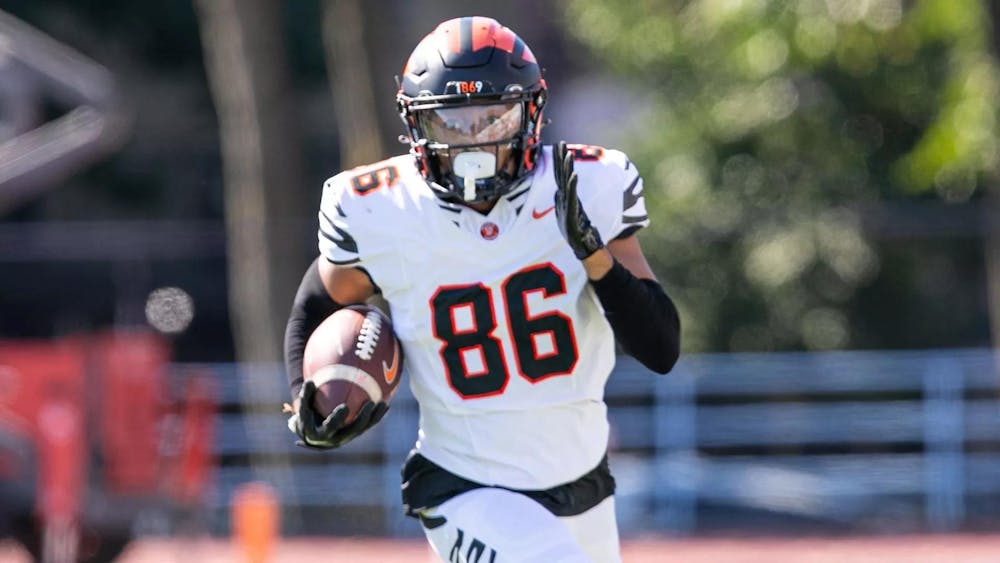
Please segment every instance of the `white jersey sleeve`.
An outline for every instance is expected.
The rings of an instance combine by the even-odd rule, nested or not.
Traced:
[[[318,233],[319,249],[322,255],[332,263],[340,265],[348,265],[359,264],[361,260],[356,241],[352,235],[350,222],[343,208],[342,200],[345,196],[346,179],[342,173],[327,180],[324,185],[319,214],[319,229]]]
[[[411,158],[399,157],[345,171],[327,180],[324,184],[319,214],[319,225],[318,238],[320,253],[333,264],[363,267],[370,271],[371,262],[376,258],[394,252],[393,237],[380,236],[379,226],[394,224],[396,215],[401,211],[399,187],[407,173],[413,175]]]
[[[592,223],[598,230],[605,242],[627,237],[649,224],[643,194],[643,180],[635,166],[623,152],[594,146],[569,145],[575,152],[574,167],[578,177],[578,196]]]

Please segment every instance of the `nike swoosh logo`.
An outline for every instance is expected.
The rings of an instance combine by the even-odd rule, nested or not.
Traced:
[[[535,219],[539,219],[543,217],[553,210],[555,206],[553,205],[539,212],[538,210],[534,209],[532,211],[532,217]]]
[[[382,364],[384,377],[387,383],[391,384],[396,378],[399,366],[399,347],[397,343],[395,347],[391,366],[387,366],[383,359]]]

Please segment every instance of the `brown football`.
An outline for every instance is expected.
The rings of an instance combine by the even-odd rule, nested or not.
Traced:
[[[304,352],[303,369],[305,379],[313,381],[317,388],[313,406],[316,412],[325,417],[337,406],[343,403],[348,404],[350,411],[346,422],[353,421],[365,400],[389,402],[400,382],[402,367],[402,353],[388,317],[375,307],[364,305],[353,305],[337,311],[324,320],[310,336]]]

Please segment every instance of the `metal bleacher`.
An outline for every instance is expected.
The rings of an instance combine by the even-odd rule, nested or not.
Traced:
[[[773,532],[808,526],[821,531],[884,532],[975,530],[1000,523],[1000,355],[994,350],[964,349],[960,350],[689,355],[668,376],[653,375],[628,357],[621,357],[605,391],[612,425],[611,464],[618,483],[618,513],[623,535],[650,533],[689,534],[716,530],[771,527]],[[341,450],[318,453],[295,447],[278,407],[288,394],[280,367],[219,365],[197,366],[212,371],[220,384],[221,408],[216,429],[215,450],[221,460],[211,501],[221,528],[232,492],[241,483],[256,479],[272,483],[288,513],[344,507],[335,513],[377,516],[328,522],[328,533],[360,533],[395,536],[417,535],[420,528],[399,512],[399,467],[416,437],[417,407],[405,384],[395,396],[390,414],[375,429]],[[285,523],[288,533],[315,533],[293,517]]]

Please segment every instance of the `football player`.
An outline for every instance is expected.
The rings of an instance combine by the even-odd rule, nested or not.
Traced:
[[[513,31],[486,17],[464,17],[443,22],[416,46],[404,68],[396,101],[408,135],[410,153],[338,174],[325,183],[319,215],[319,257],[307,271],[295,300],[286,331],[286,363],[296,410],[290,424],[305,447],[338,448],[377,423],[386,413],[387,405],[368,402],[349,425],[345,404],[323,420],[310,407],[316,386],[302,379],[302,355],[308,335],[332,311],[379,294],[387,301],[406,358],[410,385],[420,407],[419,439],[403,469],[403,502],[406,513],[420,519],[432,547],[443,560],[493,562],[620,561],[612,479],[606,454],[609,430],[602,390],[615,362],[615,341],[654,372],[668,373],[679,356],[678,313],[649,267],[634,233],[648,223],[639,172],[623,153],[594,146],[569,145],[543,146],[539,138],[548,91],[535,55]]]

